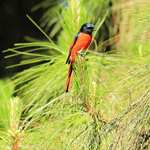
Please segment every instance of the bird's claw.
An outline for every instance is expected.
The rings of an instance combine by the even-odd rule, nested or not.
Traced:
[[[86,61],[90,60],[88,59],[90,58],[85,57],[85,54],[80,52],[79,51],[80,56],[85,58],[85,62]]]
[[[90,59],[86,57],[85,60],[86,61],[88,61]]]
[[[84,53],[80,53],[81,57],[84,57]]]

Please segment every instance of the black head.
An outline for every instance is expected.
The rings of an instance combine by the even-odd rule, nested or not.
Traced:
[[[90,34],[94,31],[96,31],[96,30],[93,24],[89,23],[84,23],[86,24],[83,24],[80,30],[81,32],[86,33],[90,35],[92,35]]]

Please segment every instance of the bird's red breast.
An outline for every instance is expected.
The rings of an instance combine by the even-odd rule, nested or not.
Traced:
[[[92,34],[90,35],[82,32],[77,39],[76,43],[74,38],[74,40],[71,45],[70,47],[71,55],[71,62],[74,62],[75,60],[75,56],[78,54],[76,53],[82,49],[83,51],[87,49],[89,46],[91,42],[92,38]]]

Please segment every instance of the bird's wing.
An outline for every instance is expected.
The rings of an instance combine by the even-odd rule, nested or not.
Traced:
[[[69,52],[68,57],[66,61],[66,64],[70,64],[70,58],[72,50],[74,46],[75,45],[78,38],[81,34],[80,30],[75,37],[72,43],[71,44]]]

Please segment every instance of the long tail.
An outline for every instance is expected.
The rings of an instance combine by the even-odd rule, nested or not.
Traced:
[[[69,71],[68,72],[68,76],[65,88],[66,93],[67,92],[69,92],[71,88],[71,85],[73,73],[73,64],[74,63],[70,62]]]

